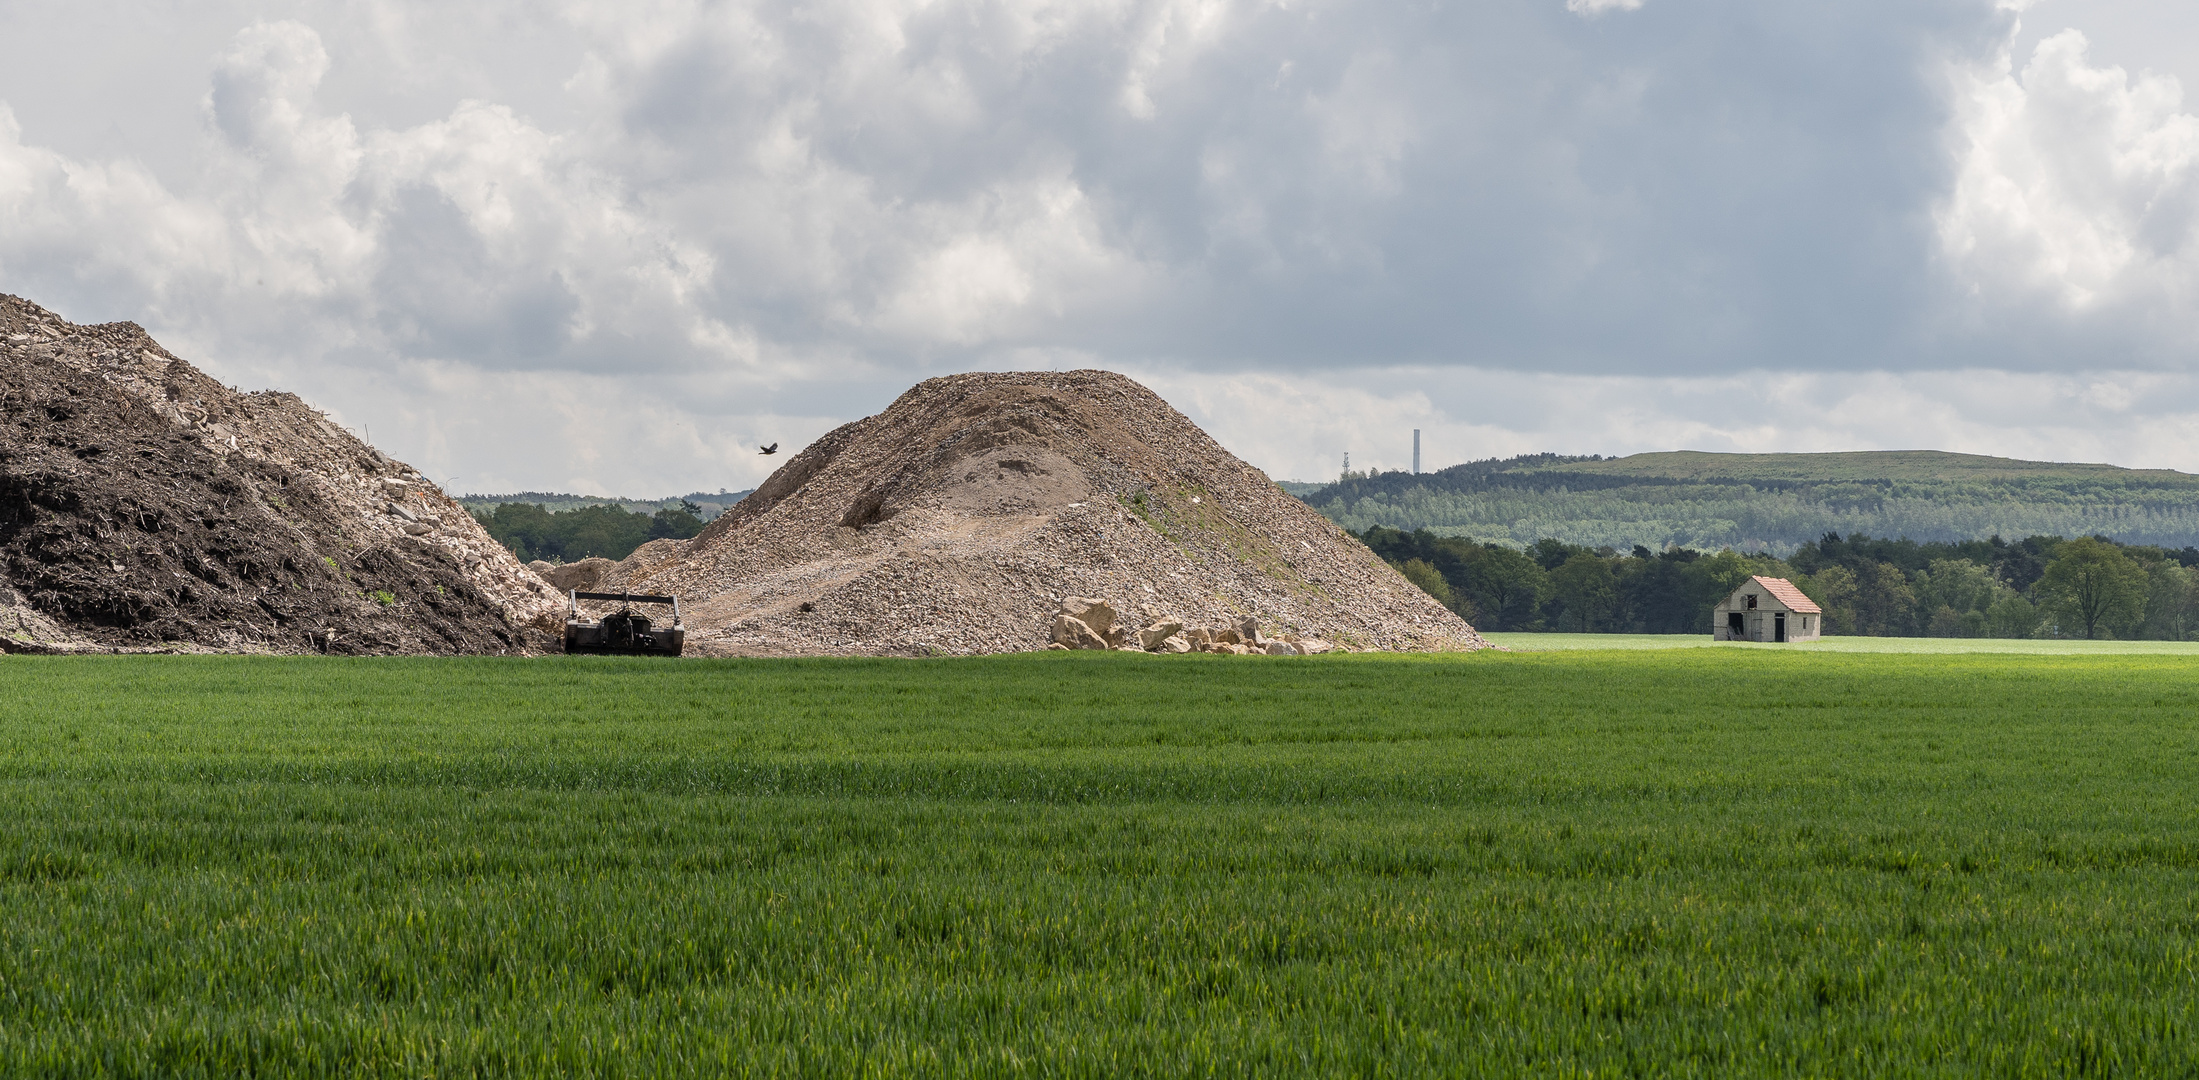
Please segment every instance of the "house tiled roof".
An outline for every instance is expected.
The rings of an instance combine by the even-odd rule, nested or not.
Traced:
[[[1787,579],[1755,576],[1751,579],[1762,586],[1768,594],[1794,612],[1810,614],[1823,614],[1820,608]]]

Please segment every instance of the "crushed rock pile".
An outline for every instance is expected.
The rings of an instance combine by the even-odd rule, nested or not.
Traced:
[[[289,393],[241,393],[219,384],[159,345],[134,323],[76,326],[27,300],[0,294],[0,651],[204,650],[233,652],[375,654],[494,654],[556,649],[562,598],[493,540],[466,511],[415,470],[385,457]]]
[[[1204,652],[1237,655],[1318,655],[1338,650],[1334,643],[1287,632],[1275,636],[1263,633],[1256,618],[1247,618],[1234,628],[1186,627],[1179,618],[1163,617],[1141,629],[1118,623],[1109,602],[1091,598],[1067,597],[1055,619],[1050,650],[1134,650],[1158,653]]]
[[[687,650],[701,655],[964,654],[1038,650],[1053,644],[1067,598],[1095,598],[1128,628],[1178,622],[1184,632],[1156,640],[1224,644],[1310,641],[1347,650],[1465,650],[1486,645],[1470,626],[1389,568],[1366,548],[1231,454],[1147,388],[1109,371],[964,374],[925,381],[878,415],[842,426],[811,445],[694,539],[653,541],[601,573],[594,589],[677,593],[686,605]],[[1144,647],[1135,631],[1113,647]]]

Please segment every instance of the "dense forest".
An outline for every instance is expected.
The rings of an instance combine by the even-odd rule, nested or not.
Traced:
[[[506,546],[522,561],[544,560],[561,563],[592,557],[623,559],[642,544],[654,539],[694,537],[703,529],[702,508],[693,502],[656,510],[654,514],[635,513],[613,504],[586,505],[558,512],[536,503],[504,502],[474,514],[494,539]]]
[[[698,492],[656,499],[590,496],[562,493],[534,491],[493,495],[474,494],[457,496],[457,501],[480,519],[491,513],[500,505],[508,503],[536,504],[552,514],[593,506],[613,506],[629,512],[650,515],[660,510],[686,510],[708,523],[750,492],[721,490],[717,492]]]
[[[635,499],[538,492],[503,495],[468,495],[457,498],[492,535],[524,561],[566,562],[594,556],[622,559],[643,543],[660,538],[689,538],[750,492],[721,490],[657,499]]]
[[[1545,537],[1523,550],[1510,545],[1376,526],[1354,534],[1414,583],[1483,630],[1710,634],[1712,607],[1752,574],[1789,578],[1824,609],[1828,634],[1887,636],[2132,638],[2191,640],[2199,633],[2199,549],[2127,545],[2101,537],[1919,542],[1830,533],[1802,544],[1787,557],[1682,548],[1592,548]]]
[[[2180,548],[2199,543],[2199,476],[2169,471],[2034,462],[1923,451],[1838,454],[1719,454],[1680,452],[1614,458],[1532,455],[1467,463],[1432,473],[1352,473],[1299,497],[1355,533],[1375,526],[1478,538],[1522,548],[1546,537],[1588,547],[1766,551],[1789,555],[1828,531],[1951,543],[1988,535],[2105,536],[2126,543]]]

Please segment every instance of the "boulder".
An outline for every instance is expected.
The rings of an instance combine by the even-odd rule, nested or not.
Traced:
[[[1066,614],[1059,614],[1056,618],[1052,636],[1053,642],[1069,649],[1105,650],[1110,647],[1105,638],[1094,631],[1092,627],[1076,617]]]
[[[609,559],[600,557],[594,557],[554,567],[542,576],[554,587],[562,591],[591,591],[597,589],[610,569],[618,564]]]
[[[1292,656],[1301,655],[1297,645],[1290,642],[1275,640],[1271,640],[1264,643],[1264,651],[1266,655],[1277,656]]]
[[[1061,603],[1060,613],[1078,619],[1090,629],[1103,636],[1114,628],[1116,614],[1107,601],[1073,596],[1065,598]]]
[[[0,585],[0,653],[25,652],[65,651],[82,642],[49,617],[31,607],[25,597],[4,585]]]
[[[1181,654],[1191,652],[1194,647],[1181,636],[1171,636],[1160,642],[1156,651],[1167,653]]]
[[[1148,651],[1157,651],[1165,641],[1177,639],[1184,629],[1182,621],[1171,618],[1156,621],[1138,633],[1139,646]]]
[[[1337,647],[1333,643],[1317,638],[1308,638],[1297,643],[1303,655],[1318,655],[1336,651]]]
[[[1224,629],[1209,632],[1208,641],[1215,644],[1228,644],[1232,645],[1241,643],[1242,639],[1237,631],[1232,629]]]

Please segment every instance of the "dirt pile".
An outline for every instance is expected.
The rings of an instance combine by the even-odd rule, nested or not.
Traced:
[[[881,414],[840,427],[814,443],[692,540],[661,540],[645,545],[605,575],[599,588],[678,593],[687,605],[688,651],[695,654],[976,653],[1044,649],[1052,642],[1065,598],[1100,598],[1127,628],[1150,628],[1174,620],[1186,630],[1157,640],[1243,643],[1247,619],[1268,639],[1355,649],[1471,649],[1485,644],[1471,627],[1391,570],[1371,552],[1228,452],[1148,389],[1112,372],[964,374],[923,382]]]
[[[416,471],[379,453],[291,394],[234,392],[165,350],[134,323],[76,326],[28,301],[0,294],[0,650],[17,651],[134,648],[369,654],[498,653],[553,648],[560,626],[559,595],[494,542],[470,515]]]

